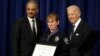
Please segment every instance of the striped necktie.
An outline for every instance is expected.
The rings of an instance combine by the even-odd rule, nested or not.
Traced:
[[[36,37],[36,33],[35,26],[35,20],[32,20],[33,24],[32,23],[32,28],[34,37]]]
[[[74,34],[74,30],[75,24],[72,28],[70,36],[70,39],[71,41]]]

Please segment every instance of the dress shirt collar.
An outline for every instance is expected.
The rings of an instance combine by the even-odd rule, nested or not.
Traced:
[[[59,31],[57,28],[55,31],[51,32],[50,33],[48,37],[52,36],[53,35]]]
[[[27,17],[29,21],[36,20],[36,18],[33,19],[29,17]]]

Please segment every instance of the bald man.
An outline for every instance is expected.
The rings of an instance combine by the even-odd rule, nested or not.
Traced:
[[[90,42],[88,41],[90,41],[89,37],[92,31],[90,27],[87,23],[83,22],[83,21],[80,16],[81,16],[81,12],[79,7],[76,5],[70,5],[70,6],[66,8],[67,12],[68,18],[72,25],[72,29],[71,27],[69,30],[68,36],[70,40],[70,56],[91,56],[91,50],[89,49],[90,45],[89,46]]]
[[[36,1],[32,0],[31,0],[27,2],[26,7],[26,15],[28,16],[23,17],[17,21],[15,25],[14,31],[13,35],[14,33],[14,37],[12,38],[14,38],[13,42],[14,46],[14,56],[32,56],[32,55],[35,45],[38,41],[38,40],[42,33],[41,32],[42,28],[41,27],[41,21],[37,18],[38,10],[38,5]]]

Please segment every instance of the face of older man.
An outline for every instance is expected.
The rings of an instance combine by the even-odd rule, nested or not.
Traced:
[[[75,24],[80,17],[80,13],[77,8],[71,7],[70,6],[67,10],[68,17],[69,21],[73,24]]]
[[[26,6],[26,12],[28,17],[33,18],[37,15],[38,11],[38,9],[37,5],[32,3],[28,3]]]

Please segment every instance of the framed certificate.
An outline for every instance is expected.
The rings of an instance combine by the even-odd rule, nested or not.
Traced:
[[[45,45],[41,44],[36,44],[34,51],[32,55],[33,56],[54,56],[55,50],[56,50],[56,46]]]

